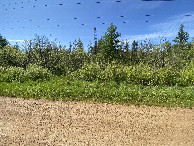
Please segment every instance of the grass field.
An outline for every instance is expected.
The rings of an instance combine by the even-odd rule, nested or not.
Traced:
[[[163,106],[172,107],[194,107],[194,87],[192,86],[183,87],[179,86],[143,86],[143,85],[123,82],[117,83],[114,81],[103,82],[101,81],[90,81],[92,82],[82,80],[70,79],[66,77],[58,77],[54,76],[49,80],[39,80],[33,81],[31,80],[23,82],[18,82],[14,81],[12,82],[1,82],[0,87],[0,95],[3,96],[17,97],[34,98],[44,98],[56,100],[62,100],[89,101],[124,104],[147,105]]]

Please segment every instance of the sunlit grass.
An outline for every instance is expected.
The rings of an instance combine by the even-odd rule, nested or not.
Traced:
[[[194,87],[192,86],[185,87],[175,86],[145,86],[138,84],[138,85],[131,83],[131,84],[124,82],[117,83],[114,81],[103,82],[101,81],[93,81],[91,82],[82,80],[70,79],[66,77],[58,77],[54,76],[49,80],[41,81],[43,80],[31,81],[26,81],[22,83],[16,82],[0,82],[0,95],[3,96],[19,97],[32,98],[45,98],[55,100],[63,100],[90,101],[111,103],[120,104],[128,104],[158,106],[165,106],[172,107],[176,106],[183,107],[194,107]]]

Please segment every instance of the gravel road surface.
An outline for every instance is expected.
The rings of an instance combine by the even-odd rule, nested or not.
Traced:
[[[78,102],[52,101],[41,99],[36,100],[34,99],[12,98],[6,97],[0,97],[0,145],[4,146],[5,145],[31,145],[29,146],[41,145],[97,145],[101,146],[106,145],[125,145],[129,146],[148,145],[157,145],[190,146],[194,145],[194,109],[180,108],[149,107],[147,106],[130,106],[94,103]]]

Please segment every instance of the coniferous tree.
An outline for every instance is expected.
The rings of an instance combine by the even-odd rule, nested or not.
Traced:
[[[180,45],[184,45],[188,40],[189,39],[189,35],[187,31],[186,33],[184,30],[184,26],[185,25],[181,24],[179,30],[178,35],[175,39],[174,41],[173,39],[174,42]]]
[[[134,40],[132,44],[132,52],[131,61],[133,64],[138,62],[138,57],[137,59],[138,55],[137,57],[138,45],[138,43]]]
[[[71,70],[74,71],[80,68],[81,68],[84,63],[86,55],[86,53],[84,49],[82,41],[80,39],[77,41],[76,39],[73,43],[73,52],[71,54],[71,61],[70,59],[72,67]]]
[[[119,36],[120,38],[121,34],[117,32],[117,27],[111,23],[110,27],[108,27],[107,31],[103,37],[102,38],[101,47],[100,45],[101,52],[105,59],[109,60],[110,61],[111,61],[118,58],[119,57],[118,52],[119,42],[120,42],[118,38]]]
[[[188,51],[189,48],[188,47],[187,41],[188,43],[189,36],[188,32],[185,32],[184,30],[184,26],[185,25],[181,24],[179,29],[178,36],[174,39],[176,40],[173,40],[176,44],[173,45],[173,53],[172,51],[173,55],[172,62],[173,62],[172,64],[177,67],[183,67],[187,62],[186,57],[187,59]]]
[[[0,49],[1,49],[9,44],[7,40],[4,38],[3,37],[0,33]]]

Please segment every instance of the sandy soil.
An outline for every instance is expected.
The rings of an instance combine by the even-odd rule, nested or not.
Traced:
[[[40,100],[17,98],[0,97],[0,145],[76,145],[97,145],[101,146],[106,145],[171,145],[175,146],[180,145],[189,146],[194,145],[194,109],[172,108],[153,107],[141,106],[129,106],[105,104],[78,102],[69,102]]]

